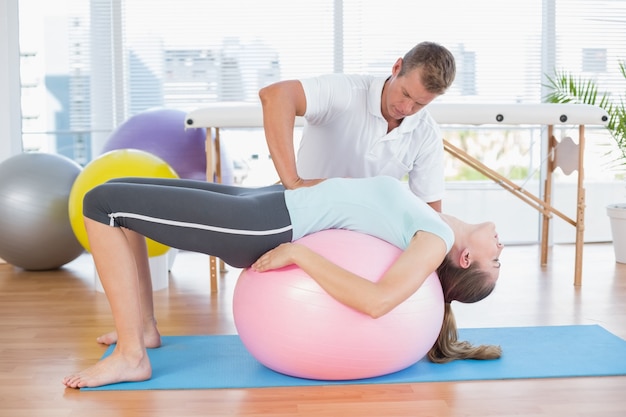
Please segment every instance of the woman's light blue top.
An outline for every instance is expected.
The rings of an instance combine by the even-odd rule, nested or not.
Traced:
[[[365,178],[336,178],[328,179],[313,187],[305,187],[285,191],[286,204],[291,218],[293,229],[293,240],[318,231],[328,229],[345,229],[365,233],[382,239],[402,249],[406,249],[417,231],[424,231],[432,233],[443,239],[449,252],[454,241],[454,234],[448,224],[442,220],[439,214],[410,191],[406,184],[392,177],[381,176]]]

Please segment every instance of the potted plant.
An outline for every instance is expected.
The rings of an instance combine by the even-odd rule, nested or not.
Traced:
[[[622,169],[626,168],[626,95],[615,95],[608,92],[599,92],[595,80],[575,76],[569,72],[557,71],[554,77],[547,77],[548,82],[547,86],[551,91],[546,98],[546,102],[557,103],[579,103],[599,106],[608,112],[609,117],[607,128],[617,145],[619,157],[615,162],[618,167]],[[607,213],[610,218],[616,262],[626,263],[626,203],[616,203],[607,206]],[[626,82],[626,61],[620,61],[619,69]]]

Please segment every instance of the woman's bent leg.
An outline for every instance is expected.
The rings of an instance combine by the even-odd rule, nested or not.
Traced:
[[[282,191],[276,187],[271,190],[246,190],[247,195],[238,195],[239,190],[230,189],[223,195],[221,186],[209,191],[203,186],[198,188],[136,183],[108,183],[97,187],[86,195],[83,208],[92,254],[114,317],[115,331],[107,336],[109,342],[116,340],[117,344],[112,354],[86,370],[65,377],[62,383],[71,388],[90,387],[125,381],[138,381],[150,378],[152,372],[145,345],[161,344],[154,317],[151,284],[144,235],[167,245],[228,258],[234,266],[249,266],[264,252],[291,239],[291,226]]]
[[[142,296],[137,269],[136,255],[130,242],[122,229],[108,226],[86,218],[85,223],[95,264],[111,307],[118,339],[113,353],[82,372],[65,377],[62,382],[68,387],[75,388],[99,386],[124,381],[137,381],[149,379],[152,371],[147,354],[144,339],[143,316],[141,301]]]
[[[161,337],[156,325],[156,319],[154,313],[152,283],[149,264],[145,237],[127,229],[122,229],[128,241],[135,258],[138,278],[141,310],[142,312],[144,336],[144,343],[147,348],[156,348],[161,346]],[[115,331],[97,337],[97,342],[109,345],[117,342],[117,332]]]

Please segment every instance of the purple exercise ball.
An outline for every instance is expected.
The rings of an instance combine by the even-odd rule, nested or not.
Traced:
[[[186,112],[180,110],[167,108],[157,108],[144,111],[132,116],[119,126],[111,135],[102,149],[102,154],[113,150],[126,149],[136,149],[152,153],[167,162],[176,172],[180,178],[202,180],[206,180],[206,157],[205,150],[206,130],[202,128],[195,128],[185,129]]]

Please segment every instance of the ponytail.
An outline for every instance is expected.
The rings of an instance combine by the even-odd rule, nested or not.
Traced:
[[[447,255],[437,272],[444,294],[444,314],[442,327],[436,342],[429,352],[427,357],[434,363],[444,363],[459,359],[496,359],[500,357],[502,352],[500,346],[490,345],[473,346],[468,341],[458,341],[458,331],[455,318],[450,304],[453,300],[465,303],[472,303],[483,299],[493,291],[495,284],[479,267],[475,262],[468,268],[461,268],[453,263]]]
[[[445,363],[460,359],[473,359],[484,360],[500,358],[502,352],[500,346],[490,345],[484,345],[474,346],[466,341],[459,341],[456,321],[450,303],[446,302],[444,306],[444,315],[442,327],[436,342],[428,353],[429,360],[435,363]]]

